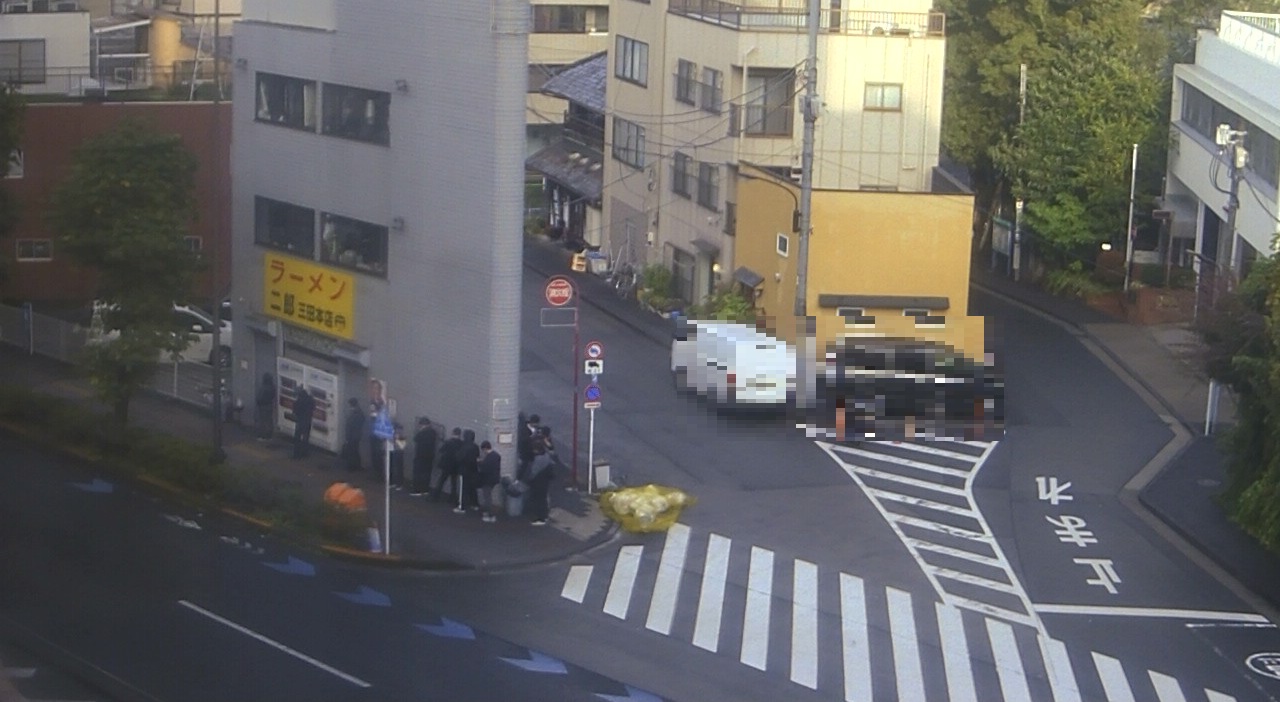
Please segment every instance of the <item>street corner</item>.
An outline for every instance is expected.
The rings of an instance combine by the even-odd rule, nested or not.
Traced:
[[[475,566],[455,560],[444,558],[428,558],[378,553],[355,548],[330,544],[320,544],[319,550],[332,558],[352,564],[387,569],[411,570],[454,573],[475,570]]]

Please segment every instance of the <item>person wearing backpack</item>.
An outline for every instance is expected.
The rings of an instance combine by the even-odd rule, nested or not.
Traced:
[[[532,526],[542,526],[547,523],[549,516],[549,493],[554,467],[559,461],[551,435],[551,427],[543,426],[539,430],[532,446],[534,457],[527,471],[529,491],[527,497]]]
[[[462,444],[462,429],[455,427],[451,432],[450,437],[443,442],[438,453],[438,465],[440,473],[432,495],[432,501],[439,501],[443,499],[443,486],[447,480],[450,484],[450,493],[456,498],[459,494],[457,453]]]

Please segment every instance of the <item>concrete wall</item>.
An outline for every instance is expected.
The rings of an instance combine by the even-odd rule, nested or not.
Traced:
[[[245,17],[307,25],[303,28],[249,20],[236,24],[236,53],[247,65],[235,75],[234,216],[236,275],[233,294],[238,316],[263,315],[263,258],[270,250],[253,243],[255,194],[390,227],[388,275],[384,278],[355,272],[354,348],[336,356],[339,340],[312,334],[312,347],[342,360],[340,382],[348,397],[365,397],[358,390],[369,376],[386,380],[405,426],[424,413],[443,423],[474,428],[480,437],[507,438],[517,411],[519,308],[528,4],[517,2],[451,4],[442,0],[296,4],[272,1],[247,3]],[[390,92],[390,146],[357,142],[255,121],[255,76],[259,71]],[[236,395],[251,397],[255,377],[275,369],[248,346],[253,336],[237,333]]]

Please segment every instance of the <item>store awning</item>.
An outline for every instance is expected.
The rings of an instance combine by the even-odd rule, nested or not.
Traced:
[[[747,267],[741,266],[736,269],[733,275],[734,280],[750,288],[754,288],[763,283],[764,277]]]
[[[720,251],[720,247],[718,243],[704,238],[694,238],[691,243],[694,248],[699,252],[709,257],[715,257],[719,255]]]

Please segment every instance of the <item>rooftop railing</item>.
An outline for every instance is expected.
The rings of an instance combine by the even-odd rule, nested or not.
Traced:
[[[742,4],[718,0],[670,0],[669,13],[741,30],[758,31],[802,31],[808,28],[808,11],[804,3],[796,0],[780,0],[774,3],[756,3]],[[917,13],[884,11],[840,10],[827,7],[820,12],[820,29],[825,32],[853,35],[878,36],[945,37],[945,15],[940,12]]]

